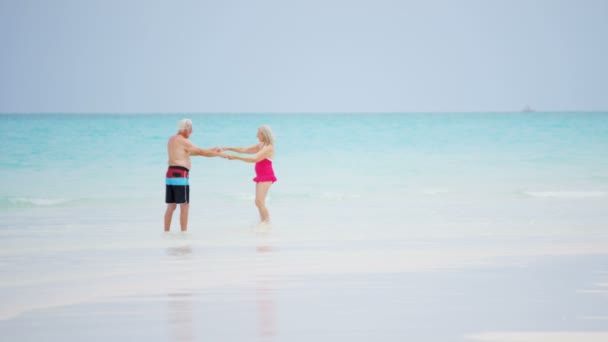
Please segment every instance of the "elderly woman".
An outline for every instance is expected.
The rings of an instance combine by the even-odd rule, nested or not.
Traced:
[[[272,163],[274,156],[274,137],[271,128],[266,125],[258,127],[257,137],[259,142],[251,147],[222,147],[221,150],[231,151],[244,154],[254,154],[250,157],[227,154],[227,158],[231,160],[237,159],[246,162],[255,163],[255,168],[256,176],[253,180],[256,184],[256,194],[255,203],[259,211],[261,223],[269,223],[269,214],[265,204],[267,194],[271,185],[277,180],[273,168]]]

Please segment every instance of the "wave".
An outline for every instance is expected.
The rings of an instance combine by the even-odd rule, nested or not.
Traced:
[[[523,193],[528,196],[536,198],[544,198],[567,199],[579,199],[600,198],[605,197],[608,193],[601,191],[524,191]]]
[[[160,199],[154,199],[128,196],[111,198],[101,197],[78,197],[66,198],[34,197],[0,196],[0,209],[37,208],[59,208],[97,206],[106,207],[138,205],[157,205],[164,202]],[[267,200],[273,202],[277,201],[298,202],[344,202],[355,201],[368,198],[359,193],[320,191],[318,192],[275,192],[268,194]],[[541,199],[569,200],[602,199],[608,198],[608,192],[604,191],[521,191],[518,196]],[[459,193],[447,189],[435,188],[429,188],[410,193],[371,194],[372,198],[387,196],[386,201],[398,198],[413,198],[423,196],[440,200],[445,197],[462,196],[469,197],[464,193]],[[240,203],[251,202],[255,199],[255,193],[236,192],[232,193],[219,193],[200,195],[220,198],[229,202],[236,202]],[[507,194],[496,193],[502,196]]]
[[[22,197],[10,196],[8,197],[0,197],[0,209],[29,208],[59,208],[91,205],[112,206],[144,202],[148,199],[142,198],[130,198],[126,197],[122,198],[91,198],[58,198],[36,197]]]
[[[55,198],[44,198],[22,197],[6,197],[0,199],[0,207],[17,208],[37,207],[41,207],[60,206],[72,202],[76,201],[75,199]]]

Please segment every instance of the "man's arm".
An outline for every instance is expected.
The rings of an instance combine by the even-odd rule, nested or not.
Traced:
[[[211,149],[205,149],[196,147],[189,153],[193,156],[217,157],[219,156],[221,157],[225,157],[225,154],[221,152],[217,152]]]
[[[206,149],[200,148],[196,146],[189,141],[187,143],[186,149],[191,156],[199,156],[212,157],[216,157],[220,156],[223,157],[227,157],[224,153],[216,151],[212,149]]]

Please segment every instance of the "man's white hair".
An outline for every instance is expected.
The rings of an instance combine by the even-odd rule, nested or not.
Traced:
[[[178,133],[180,133],[184,131],[186,131],[192,127],[192,121],[189,119],[183,119],[179,121],[178,126]]]

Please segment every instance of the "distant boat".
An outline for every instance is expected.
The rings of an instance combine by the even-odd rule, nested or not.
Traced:
[[[533,112],[535,111],[531,106],[527,105],[522,109],[522,112]]]

